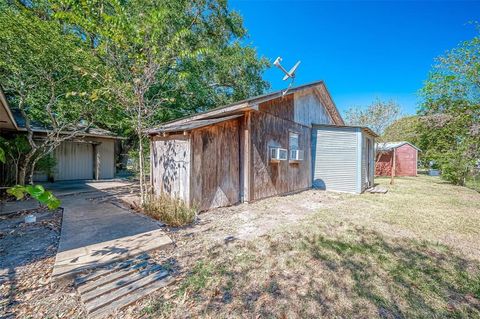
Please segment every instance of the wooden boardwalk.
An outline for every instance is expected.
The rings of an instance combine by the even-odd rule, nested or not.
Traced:
[[[98,269],[85,275],[80,276],[75,279],[75,284],[87,311],[89,318],[102,318],[111,314],[141,299],[151,293],[172,283],[174,279],[166,269],[160,265],[150,261],[148,254],[143,254],[134,259],[122,262],[104,269]]]
[[[366,192],[370,193],[379,194],[386,194],[388,191],[388,189],[379,186],[376,186],[366,189]]]

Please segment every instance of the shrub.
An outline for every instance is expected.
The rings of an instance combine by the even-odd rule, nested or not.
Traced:
[[[178,198],[173,198],[167,194],[163,193],[159,195],[148,195],[144,202],[143,209],[144,213],[170,226],[176,227],[186,225],[192,223],[196,217],[196,209],[190,207],[182,200]]]

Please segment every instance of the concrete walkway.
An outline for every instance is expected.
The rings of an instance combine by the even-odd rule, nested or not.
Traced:
[[[91,181],[87,180],[75,181],[64,181],[52,183],[41,183],[44,188],[54,193],[54,195],[61,199],[66,196],[103,191],[107,191],[115,189],[119,189],[135,185],[135,183],[120,179],[116,179],[112,180],[99,180]],[[39,207],[39,202],[33,199],[26,200],[5,202],[0,202],[0,215],[4,214],[8,214],[20,211],[35,209]]]
[[[71,278],[76,274],[87,269],[91,269],[132,257],[150,250],[164,248],[172,243],[171,239],[160,228],[161,224],[154,220],[140,214],[137,214],[103,199],[103,197],[112,194],[108,191],[104,190],[96,192],[62,197],[62,205],[64,209],[60,241],[52,275],[54,279],[65,278]]]

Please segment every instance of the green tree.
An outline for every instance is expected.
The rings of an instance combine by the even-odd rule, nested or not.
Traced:
[[[8,184],[12,183],[19,184],[19,172],[20,166],[23,162],[25,155],[28,154],[31,148],[26,137],[22,135],[16,135],[15,137],[8,139],[0,136],[0,147],[3,148],[5,159],[7,158],[12,165],[14,170],[13,175],[13,180],[3,181],[4,183]]]
[[[394,101],[384,101],[377,99],[372,103],[365,107],[354,106],[349,108],[345,113],[345,122],[349,125],[354,125],[368,127],[380,135],[384,134],[385,129],[397,120],[401,115],[401,107]]]
[[[172,1],[152,0],[148,1],[132,0],[126,4],[122,1],[108,0],[80,1],[67,0],[54,3],[51,7],[55,17],[62,21],[89,43],[92,51],[104,62],[108,69],[108,74],[99,79],[108,93],[121,105],[122,111],[137,137],[139,157],[141,197],[143,202],[144,194],[144,151],[143,146],[144,130],[155,123],[180,116],[204,110],[221,103],[225,103],[263,92],[267,85],[261,78],[261,73],[268,63],[263,59],[258,58],[254,49],[241,44],[246,35],[240,15],[229,10],[225,1],[209,0],[190,1],[186,0]]]
[[[397,120],[387,127],[381,137],[382,141],[406,141],[416,145],[419,143],[419,137],[418,126],[420,123],[420,116],[406,116]]]
[[[63,141],[85,133],[102,111],[99,95],[100,90],[95,87],[95,78],[86,76],[99,74],[97,58],[91,54],[85,43],[79,37],[65,29],[59,21],[50,19],[45,15],[38,15],[38,12],[14,1],[0,4],[0,81],[12,107],[20,112],[25,122],[26,134],[30,149],[25,156],[18,175],[18,183],[26,184],[28,172],[30,183],[37,161],[52,151]],[[34,132],[40,129],[48,129],[39,139],[34,137]]]
[[[444,178],[456,184],[464,185],[467,177],[480,157],[480,37],[476,36],[472,40],[466,41],[437,59],[437,63],[432,69],[422,90],[423,102],[418,114],[422,116],[419,128],[420,132],[420,146],[424,151],[424,155],[426,159],[435,161],[440,167]]]

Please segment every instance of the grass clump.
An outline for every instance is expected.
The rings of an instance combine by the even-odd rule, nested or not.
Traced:
[[[184,226],[193,222],[196,217],[196,209],[188,206],[183,200],[169,196],[168,194],[163,193],[159,195],[149,195],[145,200],[143,207],[144,213],[153,218],[159,220],[168,225],[174,227]]]

